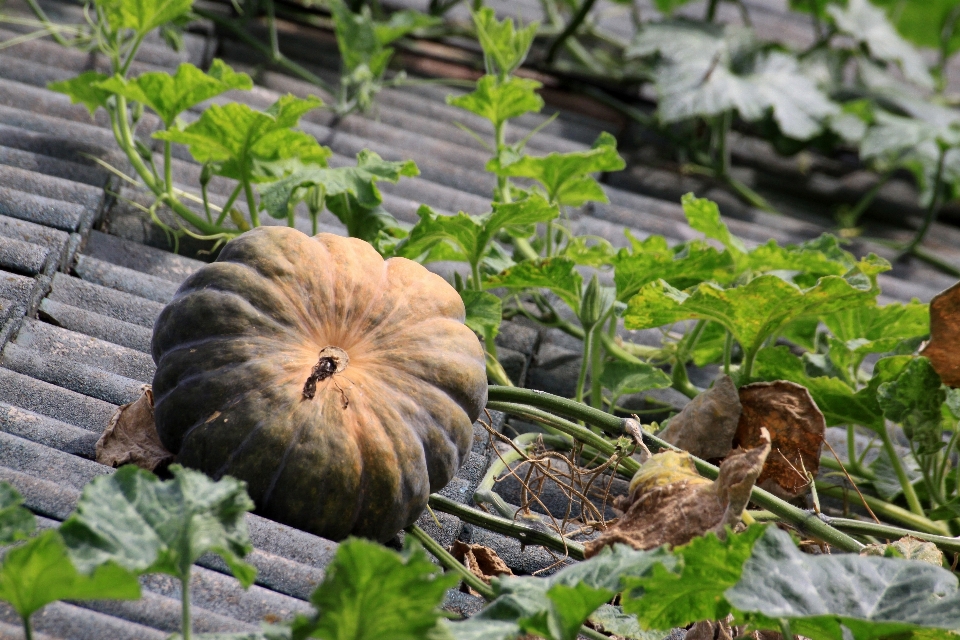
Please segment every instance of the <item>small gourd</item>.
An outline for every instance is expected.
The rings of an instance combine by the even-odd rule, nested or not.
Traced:
[[[385,260],[365,241],[328,234],[311,237],[287,227],[260,227],[229,241],[216,260],[188,278],[156,321],[151,349],[157,368],[153,384],[156,426],[162,443],[184,464],[216,478],[228,475],[244,480],[261,515],[333,540],[356,534],[383,542],[414,521],[426,507],[428,495],[450,482],[472,447],[473,425],[487,401],[484,352],[475,334],[464,325],[465,310],[459,295],[446,281],[404,257]]]

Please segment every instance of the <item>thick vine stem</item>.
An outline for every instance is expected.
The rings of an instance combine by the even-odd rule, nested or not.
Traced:
[[[545,547],[557,552],[566,554],[575,559],[580,560],[584,558],[584,546],[550,531],[543,530],[473,508],[437,494],[431,494],[428,503],[432,509],[453,515],[468,523],[517,539],[524,545],[536,545]]]
[[[624,432],[626,420],[562,397],[535,390],[490,386],[488,394],[491,407],[509,413],[517,404],[540,408],[591,424],[614,436],[628,435]],[[864,546],[851,537],[826,524],[815,515],[792,505],[761,489],[754,487],[751,496],[753,502],[769,510],[790,523],[803,533],[845,551],[859,551]],[[690,456],[700,474],[715,480],[719,472],[717,467],[694,456]],[[677,450],[677,448],[651,434],[643,433],[646,444],[652,448]],[[602,441],[605,445],[586,440],[583,441],[601,451],[612,449],[613,444],[591,432],[592,436]],[[623,463],[636,462],[630,458],[625,458]]]
[[[923,515],[918,515],[912,512],[869,495],[864,495],[863,499],[878,516],[894,520],[909,526],[915,530],[935,535],[948,536],[950,532],[945,523],[933,521]],[[844,488],[818,481],[816,487],[819,494],[840,499],[844,499]],[[860,498],[855,496],[855,500]]]

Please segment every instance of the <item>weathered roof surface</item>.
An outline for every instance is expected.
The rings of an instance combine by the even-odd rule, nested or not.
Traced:
[[[44,86],[100,64],[95,56],[67,50],[47,40],[33,40],[0,51],[0,431],[0,478],[15,485],[47,526],[69,515],[86,481],[112,470],[94,462],[94,444],[118,405],[134,400],[155,369],[148,350],[153,322],[180,282],[203,262],[170,252],[165,236],[128,202],[143,198],[91,158],[99,158],[124,171],[126,166],[102,112],[96,117]],[[795,216],[777,216],[749,209],[700,179],[680,175],[668,163],[644,161],[643,146],[627,152],[633,159],[627,171],[607,179],[610,202],[571,213],[573,231],[601,236],[622,247],[624,226],[640,237],[657,232],[677,241],[692,237],[677,200],[689,190],[720,200],[731,229],[750,243],[802,241],[819,235],[831,222],[823,202],[853,197],[871,185],[865,173],[819,161],[806,174],[756,140],[739,139],[735,153],[745,179],[780,190],[780,200]],[[443,101],[452,90],[433,85],[383,89],[372,113],[337,119],[323,110],[307,114],[302,128],[333,149],[333,165],[348,164],[360,149],[372,149],[389,160],[415,159],[422,176],[383,187],[386,209],[411,223],[421,202],[445,213],[487,211],[494,181],[482,170],[488,154],[457,122],[485,131],[482,123]],[[251,514],[249,524],[256,549],[250,559],[259,570],[256,586],[244,592],[217,559],[200,560],[191,591],[197,632],[244,630],[309,609],[306,601],[337,545]],[[85,640],[162,638],[179,629],[179,588],[167,577],[144,578],[144,599],[136,603],[54,603],[34,617],[39,637]],[[158,41],[146,43],[133,70],[172,69],[179,61],[207,64],[214,53],[257,77],[256,89],[228,97],[262,108],[287,91],[300,95],[320,93],[316,87],[277,72],[261,70],[259,57],[231,40],[195,33],[185,36],[186,50],[177,54]],[[543,331],[518,323],[506,323],[500,339],[505,364],[514,377],[539,388],[569,395],[578,365],[577,342],[558,331]],[[447,545],[456,537],[494,546],[515,570],[529,572],[552,565],[555,557],[536,547],[521,552],[519,542],[463,526],[455,517],[437,513],[443,529],[425,515],[420,524]],[[564,110],[529,142],[534,153],[583,149],[605,128],[624,134],[624,123]],[[329,36],[288,25],[283,44],[314,72],[330,80],[336,76],[336,50]],[[912,261],[881,277],[887,299],[929,298],[952,280]],[[457,479],[443,493],[466,501],[490,460],[484,431],[478,428],[476,446]],[[960,230],[942,223],[931,234],[930,247],[960,265]],[[915,211],[909,191],[895,185],[880,198],[889,212]],[[43,8],[57,21],[82,22],[79,6],[46,1]],[[199,168],[180,152],[174,173],[183,184],[196,183]],[[18,621],[8,608],[0,606],[0,638],[19,638]],[[522,117],[510,134],[519,138],[544,122],[548,114]],[[480,606],[476,598],[451,592],[448,607],[465,612]],[[0,42],[19,36],[26,28],[2,23]],[[26,17],[30,15],[22,0],[9,0],[4,11]],[[346,232],[329,213],[322,218],[324,231]],[[876,231],[893,237],[907,232],[878,225]],[[226,198],[225,185],[212,181],[211,193]],[[158,122],[147,115],[140,130],[148,133]],[[677,404],[683,400],[667,390],[662,397]],[[858,252],[884,248],[858,243]]]

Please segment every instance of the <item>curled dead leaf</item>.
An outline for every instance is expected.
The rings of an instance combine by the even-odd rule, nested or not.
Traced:
[[[512,571],[493,549],[482,545],[464,543],[455,539],[451,550],[454,557],[464,564],[468,570],[487,584],[491,584],[492,578],[502,575],[513,575]],[[470,593],[480,596],[474,590],[470,589]]]
[[[632,480],[628,496],[618,501],[618,506],[626,513],[598,538],[586,544],[585,555],[590,558],[604,547],[615,543],[627,544],[636,549],[650,549],[662,544],[681,545],[709,531],[724,536],[726,528],[739,522],[755,481],[760,474],[770,449],[769,440],[755,448],[734,450],[721,464],[718,480],[711,481],[698,474],[688,452],[667,451],[656,454],[643,464]]]
[[[892,555],[891,549],[906,559],[929,563],[939,567],[943,565],[944,555],[934,544],[911,536],[907,536],[889,544],[869,544],[860,551],[860,556],[881,556]]]
[[[767,429],[770,435],[771,453],[757,482],[758,486],[784,499],[792,499],[806,492],[810,482],[807,473],[815,477],[819,469],[819,463],[826,425],[823,416],[805,387],[785,380],[752,384],[741,387],[739,393],[742,410],[734,442],[736,446],[747,448],[759,446],[764,441],[760,431]]]
[[[127,464],[134,464],[151,472],[169,465],[175,456],[164,448],[158,436],[154,420],[154,403],[151,385],[144,385],[141,395],[136,401],[120,406],[113,415],[107,427],[96,444],[96,461],[107,466],[117,467]]]
[[[919,354],[929,359],[933,367],[947,386],[956,388],[960,386],[960,282],[933,297],[929,305],[931,339]]]
[[[658,435],[664,440],[698,457],[708,460],[723,459],[733,448],[732,442],[737,429],[741,411],[740,399],[736,388],[730,376],[723,375],[719,377],[711,388],[700,394],[686,405],[679,414],[671,418],[666,428]]]

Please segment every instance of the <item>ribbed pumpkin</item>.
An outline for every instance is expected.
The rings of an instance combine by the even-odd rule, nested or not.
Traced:
[[[465,312],[459,294],[441,278],[412,261],[397,257],[385,261],[367,242],[326,233],[311,237],[287,227],[261,227],[228,242],[217,259],[188,278],[156,321],[151,349],[157,366],[154,382],[156,426],[162,442],[184,464],[218,478],[226,474],[246,481],[259,514],[333,540],[356,535],[383,541],[414,521],[425,508],[429,494],[448,484],[472,447],[472,425],[487,401],[484,353],[476,336],[463,324]]]

